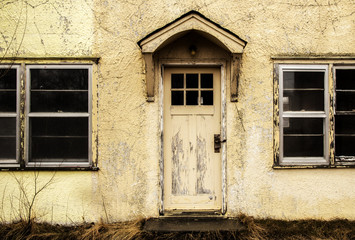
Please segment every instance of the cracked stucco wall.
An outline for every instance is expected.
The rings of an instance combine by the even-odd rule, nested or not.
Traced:
[[[174,20],[190,10],[196,10],[248,42],[242,58],[238,103],[227,102],[227,216],[234,216],[241,212],[258,217],[269,217],[287,219],[314,218],[344,218],[355,219],[355,181],[353,169],[343,169],[273,170],[273,63],[270,57],[276,55],[344,55],[355,54],[355,17],[353,0],[302,0],[264,1],[242,0],[231,1],[219,0],[164,1],[154,0],[130,0],[122,1],[100,0],[2,0],[0,4],[0,56],[45,57],[67,56],[74,57],[99,56],[102,60],[94,67],[93,92],[93,135],[98,136],[98,143],[93,142],[94,159],[98,159],[99,172],[56,172],[55,181],[40,196],[35,209],[36,217],[42,220],[63,223],[106,220],[114,221],[145,217],[158,216],[159,200],[159,111],[158,96],[154,103],[147,103],[145,97],[144,62],[137,42],[148,34]],[[1,218],[9,220],[16,218],[16,204],[19,198],[16,182],[9,172],[0,172],[0,191],[4,204],[0,210]],[[14,172],[30,189],[33,184],[33,174],[29,172]],[[45,182],[54,172],[40,172],[40,181]]]

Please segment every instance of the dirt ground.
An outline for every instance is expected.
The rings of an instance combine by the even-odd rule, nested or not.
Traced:
[[[86,240],[117,239],[121,240],[170,239],[188,240],[193,239],[203,239],[207,240],[218,239],[255,239],[300,240],[337,239],[342,240],[351,239],[355,239],[355,221],[341,220],[324,221],[316,220],[283,221],[279,220],[263,219],[256,219],[242,215],[238,217],[240,222],[245,228],[238,232],[174,232],[168,233],[148,232],[143,230],[145,219],[130,222],[110,223],[84,223],[79,225],[67,226],[44,223],[39,223],[34,220],[29,222],[21,221],[14,223],[0,224],[0,233],[1,239],[8,240],[53,240],[68,240],[75,239]]]

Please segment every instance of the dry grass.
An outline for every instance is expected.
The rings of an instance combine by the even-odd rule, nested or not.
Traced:
[[[298,240],[313,240],[328,239],[333,240],[338,239],[340,240],[355,239],[355,222],[346,220],[321,221],[311,220],[287,221],[264,219],[258,220],[244,215],[240,215],[239,220],[245,226],[245,230],[240,232],[207,232],[163,233],[147,232],[142,230],[145,220],[140,220],[128,222],[114,223],[101,223],[83,224],[75,226],[71,226],[53,225],[45,223],[41,223],[22,221],[9,224],[0,224],[0,233],[1,239],[8,240],[75,240],[112,240],[110,239],[129,240],[162,239],[177,239],[182,240],[203,239],[208,240],[221,239],[235,239],[239,240],[244,239],[250,240],[257,239]]]

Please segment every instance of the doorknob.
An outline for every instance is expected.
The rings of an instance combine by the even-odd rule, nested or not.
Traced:
[[[227,141],[225,140],[221,140],[220,134],[214,134],[214,151],[215,153],[219,153],[220,152],[221,144],[222,143]]]

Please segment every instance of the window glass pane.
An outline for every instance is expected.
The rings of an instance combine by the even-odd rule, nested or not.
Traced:
[[[0,136],[16,136],[16,118],[14,117],[0,117]]]
[[[213,88],[213,74],[201,74],[201,88]]]
[[[70,161],[83,162],[87,162],[88,158],[88,138],[86,137],[79,138],[71,137],[32,137],[30,145],[31,151],[30,162],[38,162],[42,161],[57,162],[66,162]]]
[[[31,77],[31,89],[46,89],[79,90],[88,90],[88,69],[30,69]]]
[[[15,90],[11,91],[1,91],[0,89],[0,112],[16,112],[16,92]]]
[[[201,91],[201,105],[213,105],[213,91]]]
[[[336,136],[335,139],[335,155],[338,156],[355,156],[355,146],[354,148],[355,140],[355,136]]]
[[[16,77],[16,69],[0,69],[0,89],[11,89],[16,90],[16,85],[17,81]]]
[[[186,74],[186,88],[198,88],[198,74]]]
[[[323,136],[284,136],[284,157],[323,157]]]
[[[184,74],[172,74],[171,77],[171,87],[174,88],[183,88],[184,86]]]
[[[16,159],[16,137],[5,137],[0,135],[0,159]]]
[[[355,93],[353,92],[337,92],[336,95],[336,111],[355,111]]]
[[[324,91],[322,90],[310,90],[312,91],[304,90],[295,90],[297,91],[289,90],[285,90],[284,92],[283,101],[283,105],[284,111],[324,111]]]
[[[304,88],[318,88],[323,89],[324,87],[324,72],[309,72],[289,71],[285,71],[283,74],[283,81],[284,89],[290,88],[289,89],[299,88],[303,89]]]
[[[184,105],[184,92],[182,91],[172,91],[171,94],[171,105]]]
[[[32,112],[88,112],[88,91],[80,92],[70,92],[42,91],[32,91],[31,94],[31,103],[30,107]]]
[[[198,105],[198,91],[186,91],[186,105]]]
[[[323,134],[323,119],[321,118],[283,118],[284,135],[285,134]]]
[[[72,161],[73,159],[76,161],[88,161],[88,118],[84,117],[52,118],[40,117],[42,118],[30,118],[30,161]]]
[[[355,89],[355,69],[337,69],[336,72],[336,88],[339,89]]]
[[[338,134],[355,134],[355,115],[336,115],[335,118],[335,133]],[[355,142],[354,143],[355,145]]]

